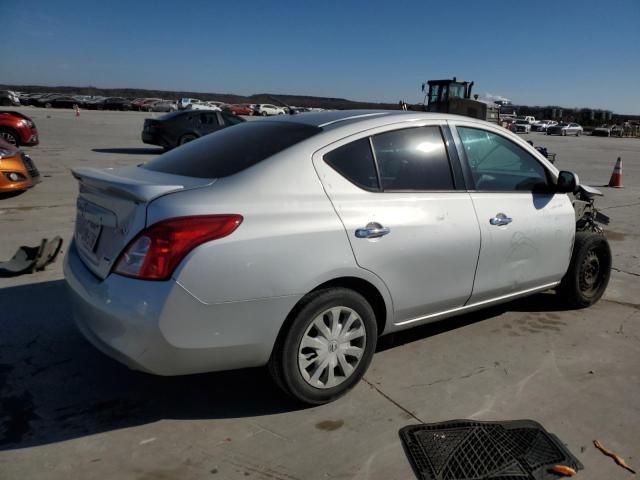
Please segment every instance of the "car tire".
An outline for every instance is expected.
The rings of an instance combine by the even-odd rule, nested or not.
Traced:
[[[358,383],[368,368],[374,353],[377,341],[377,324],[372,307],[363,296],[352,290],[344,288],[330,288],[309,293],[291,313],[292,319],[287,328],[280,333],[269,362],[269,370],[276,384],[288,394],[303,403],[317,405],[330,402],[345,394]],[[348,349],[350,353],[341,353]]]
[[[578,130],[576,133],[577,138],[578,137],[582,135],[582,132]]]
[[[611,251],[606,237],[602,234],[591,232],[577,232],[569,268],[557,289],[558,294],[566,305],[573,308],[584,308],[595,304],[602,296],[607,287],[610,278],[612,259]]]
[[[17,132],[9,128],[0,127],[0,138],[13,145],[20,148],[21,143],[21,139]]]
[[[192,134],[184,134],[179,140],[178,145],[183,145],[192,141],[198,138],[196,135]]]
[[[262,112],[261,113],[262,116],[266,116],[269,114],[265,111],[264,111]]]

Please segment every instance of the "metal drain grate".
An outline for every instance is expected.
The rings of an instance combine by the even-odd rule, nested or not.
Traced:
[[[415,473],[422,480],[535,480],[558,479],[557,475],[549,472],[549,467],[558,464],[566,465],[578,470],[583,468],[582,464],[571,454],[555,435],[548,433],[539,423],[529,420],[494,422],[484,422],[465,420],[457,420],[439,423],[407,426],[400,430],[400,436]]]

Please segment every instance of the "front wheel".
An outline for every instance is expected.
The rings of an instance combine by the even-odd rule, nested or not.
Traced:
[[[276,383],[286,392],[295,398],[305,403],[318,405],[332,401],[343,395],[357,384],[366,371],[372,359],[377,341],[377,326],[373,309],[363,296],[354,291],[343,288],[331,288],[314,292],[305,297],[297,307],[292,321],[287,330],[282,332],[277,342],[269,362],[269,369]]]
[[[18,134],[13,130],[8,128],[0,127],[0,138],[8,143],[17,147],[21,146],[20,145],[20,138]]]
[[[573,308],[584,308],[595,304],[603,295],[609,282],[612,262],[611,251],[607,240],[604,235],[592,232],[577,232],[569,268],[557,290],[564,303]]]

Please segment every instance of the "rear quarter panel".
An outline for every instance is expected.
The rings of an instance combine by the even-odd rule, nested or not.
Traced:
[[[343,226],[325,193],[314,169],[311,158],[314,148],[300,145],[289,149],[236,175],[220,179],[211,187],[168,195],[154,201],[148,208],[148,223],[152,224],[163,219],[187,215],[234,213],[244,216],[243,223],[228,237],[201,245],[189,254],[174,273],[174,279],[200,301],[209,304],[244,301],[265,298],[304,295],[322,283],[336,278],[350,276],[364,279],[376,286],[386,301],[389,319],[392,311],[390,295],[380,278],[357,266]]]

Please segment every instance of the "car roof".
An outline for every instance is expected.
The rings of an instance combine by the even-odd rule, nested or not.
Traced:
[[[280,116],[274,116],[260,121],[284,121],[309,125],[322,128],[326,130],[354,124],[359,122],[372,121],[380,125],[384,125],[390,122],[397,121],[424,120],[477,120],[457,115],[438,113],[391,110],[347,110],[299,113],[295,115],[288,115],[285,120]]]

